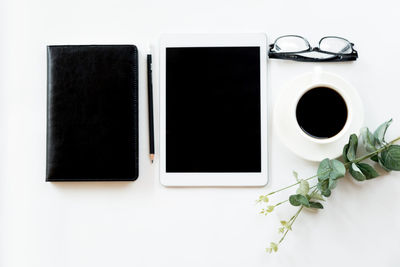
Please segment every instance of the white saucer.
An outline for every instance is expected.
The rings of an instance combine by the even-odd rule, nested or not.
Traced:
[[[307,160],[314,161],[321,161],[325,158],[338,158],[342,153],[343,147],[348,141],[349,136],[353,133],[358,134],[360,129],[363,125],[364,113],[362,102],[356,89],[349,83],[342,78],[334,74],[320,71],[316,71],[302,75],[289,82],[283,89],[276,103],[274,110],[274,128],[281,141],[294,153],[298,156]],[[323,85],[339,89],[348,103],[349,118],[347,123],[341,133],[331,139],[331,142],[317,142],[305,134],[298,125],[295,115],[295,110],[299,97],[309,88]]]

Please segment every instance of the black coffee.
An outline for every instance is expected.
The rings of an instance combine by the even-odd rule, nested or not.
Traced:
[[[345,102],[341,95],[336,91],[327,87],[316,87],[306,92],[300,99],[296,108],[296,116],[299,126],[309,135],[316,138],[329,138],[334,136],[342,130],[347,120],[348,110]]]

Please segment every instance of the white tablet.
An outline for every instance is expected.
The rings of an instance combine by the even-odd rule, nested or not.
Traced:
[[[166,186],[263,186],[268,182],[267,169],[267,90],[266,85],[267,69],[267,39],[265,34],[193,35],[181,34],[183,35],[163,35],[160,40],[160,174],[160,182]]]

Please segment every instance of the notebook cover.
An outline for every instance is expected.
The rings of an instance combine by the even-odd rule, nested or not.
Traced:
[[[138,55],[136,46],[130,45],[81,45],[77,46],[47,46],[48,63],[47,100],[47,144],[46,181],[132,181],[138,177]]]

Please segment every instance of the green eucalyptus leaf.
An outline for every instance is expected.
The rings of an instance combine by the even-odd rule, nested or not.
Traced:
[[[380,156],[379,155],[378,160],[379,164],[385,171],[390,172],[391,170],[386,167],[385,164],[385,163],[382,157]]]
[[[345,163],[349,162],[349,159],[347,157],[347,153],[349,148],[349,144],[346,144],[343,149],[343,151],[342,156]]]
[[[347,158],[350,162],[351,161],[355,160],[356,156],[357,149],[358,145],[358,140],[357,135],[353,134],[352,134],[349,139],[349,146],[347,154]]]
[[[321,194],[326,197],[329,197],[331,194],[331,190],[329,189],[325,189],[327,190],[321,191]]]
[[[355,179],[359,181],[363,181],[366,180],[366,177],[355,163],[352,163],[349,168],[349,172],[353,177]]]
[[[374,135],[378,144],[380,144],[384,143],[385,140],[384,140],[387,129],[390,125],[392,123],[392,119],[388,120],[390,121],[385,122],[382,124],[375,130]]]
[[[333,160],[325,159],[320,163],[318,170],[317,175],[318,173],[318,180],[321,181],[329,179],[333,179],[334,180],[342,177],[345,175],[346,169],[343,163],[337,160]]]
[[[400,146],[398,145],[391,145],[381,153],[381,155],[383,162],[384,165],[387,169],[392,170],[400,171]]]
[[[312,192],[309,196],[309,199],[319,200],[324,201],[324,199],[320,193],[316,192]]]
[[[325,180],[329,178],[329,174],[331,170],[330,163],[329,165],[329,160],[330,159],[326,158],[319,164],[318,170],[317,172],[319,181],[320,180]]]
[[[358,163],[356,164],[359,169],[365,175],[366,179],[372,179],[378,177],[379,175],[375,169],[371,166],[369,164],[363,163]]]
[[[317,202],[310,202],[310,208],[323,209],[323,205],[321,203]]]
[[[329,197],[331,195],[331,191],[328,187],[329,185],[329,181],[327,180],[322,180],[324,181],[319,181],[317,185],[317,189],[320,190],[321,194],[326,197]]]
[[[308,181],[304,180],[301,180],[300,183],[299,187],[296,192],[298,194],[302,194],[300,195],[306,196],[308,194],[309,190],[309,185]]]
[[[343,177],[344,177],[345,173],[346,173],[346,169],[343,163],[337,160],[330,160],[329,163],[331,167],[332,171],[330,173],[330,179],[337,179]]]
[[[370,158],[372,161],[379,162],[378,155],[375,155]]]
[[[335,188],[337,184],[337,180],[333,179],[329,179],[328,188],[329,189],[331,190]]]
[[[322,191],[328,188],[328,186],[329,180],[320,180],[322,181],[318,181],[317,186],[317,190],[318,188],[321,192]]]
[[[372,132],[366,127],[365,127],[361,129],[360,133],[363,143],[364,146],[367,152],[371,152],[375,151],[376,147],[376,139]]]
[[[299,200],[298,199],[298,195],[296,194],[297,195],[292,195],[289,197],[289,201],[292,206],[300,206],[301,204]]]
[[[299,206],[301,205],[305,206],[309,206],[309,202],[307,198],[307,197],[304,196],[300,194],[295,194],[297,195],[292,195],[289,197],[289,201],[291,205],[295,206]]]

